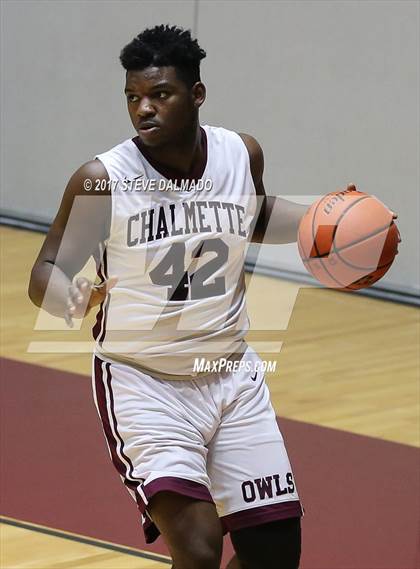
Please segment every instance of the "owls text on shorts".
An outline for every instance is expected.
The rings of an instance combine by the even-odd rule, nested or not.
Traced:
[[[216,361],[211,361],[204,358],[195,358],[194,361],[193,371],[198,373],[203,372],[207,373],[216,372],[218,373],[223,372],[231,372],[235,373],[241,371],[246,371],[252,373],[263,372],[261,373],[270,372],[275,372],[277,363],[276,360],[249,361],[239,360],[234,361],[223,358]]]

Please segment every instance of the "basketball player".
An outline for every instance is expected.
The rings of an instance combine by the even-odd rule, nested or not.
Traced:
[[[97,343],[93,361],[93,380],[95,400],[114,465],[141,512],[146,539],[149,544],[161,533],[169,548],[176,569],[219,569],[223,534],[229,531],[236,554],[228,569],[296,569],[299,564],[301,545],[300,520],[302,509],[282,436],[278,428],[258,356],[243,340],[248,327],[245,303],[244,258],[247,242],[283,243],[296,241],[298,224],[307,207],[265,194],[263,182],[263,152],[254,137],[199,123],[199,110],[207,94],[200,77],[200,62],[206,55],[187,30],[162,25],[142,32],[121,51],[121,62],[126,71],[125,91],[129,114],[137,135],[81,166],[70,179],[56,217],[47,236],[32,271],[29,294],[34,303],[71,322],[100,304],[94,331]],[[97,259],[100,283],[95,285],[85,277],[74,278],[92,255]],[[194,368],[196,360],[204,357],[206,365],[201,371]]]

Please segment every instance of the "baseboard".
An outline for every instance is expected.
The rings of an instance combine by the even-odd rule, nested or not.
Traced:
[[[382,300],[420,307],[420,295],[404,291],[397,291],[385,287],[376,286],[360,290],[353,293],[360,295]],[[286,280],[314,286],[320,286],[318,282],[309,275],[302,274],[302,273],[265,266],[259,263],[256,268],[254,263],[250,261],[245,261],[245,268],[246,271]],[[0,225],[10,226],[19,229],[29,230],[35,232],[46,233],[50,227],[50,223],[41,220],[27,219],[4,213],[0,213]]]

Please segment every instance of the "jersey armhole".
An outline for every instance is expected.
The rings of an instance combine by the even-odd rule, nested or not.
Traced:
[[[249,180],[254,193],[255,197],[257,197],[257,193],[253,178],[251,171],[250,160],[248,149],[240,135],[236,132],[232,131],[233,133],[237,138],[239,140],[242,152],[245,152],[246,157],[247,171]]]
[[[110,186],[111,208],[111,212],[109,228],[109,234],[107,238],[103,242],[105,248],[107,246],[113,232],[114,227],[115,223],[115,190],[114,190],[116,186],[113,182],[114,179],[110,170],[103,158],[102,159],[101,155],[97,155],[93,158],[101,162],[105,169],[108,175],[109,179]]]

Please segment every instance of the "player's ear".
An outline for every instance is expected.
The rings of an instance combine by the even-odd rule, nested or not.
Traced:
[[[192,95],[194,104],[197,109],[203,104],[206,98],[206,89],[205,85],[201,82],[196,82],[193,86],[191,90]]]

